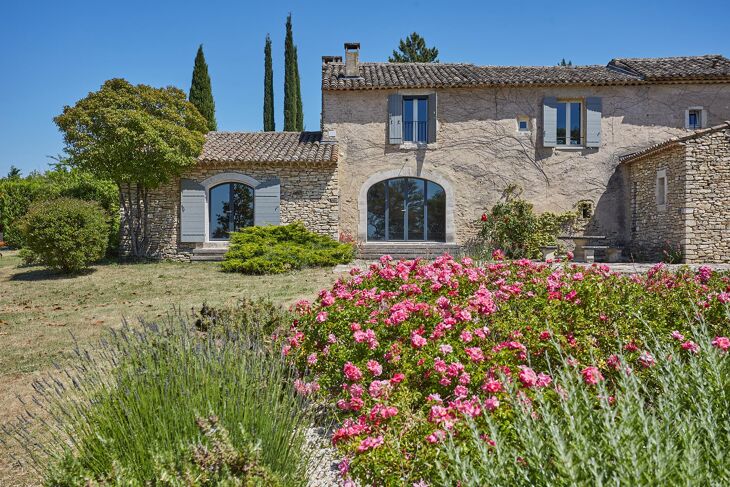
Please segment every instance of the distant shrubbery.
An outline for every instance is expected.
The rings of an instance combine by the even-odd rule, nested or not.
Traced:
[[[67,197],[97,202],[104,210],[110,223],[109,231],[106,237],[108,244],[107,252],[114,253],[118,245],[119,223],[119,192],[113,183],[95,178],[89,174],[76,170],[53,169],[44,173],[33,173],[24,178],[10,177],[0,179],[0,230],[4,235],[3,239],[6,244],[13,247],[23,247],[24,241],[18,225],[20,220],[28,211],[32,203],[37,201]]]
[[[95,351],[77,351],[75,364],[61,374],[36,382],[34,403],[42,409],[43,428],[35,433],[34,422],[21,423],[10,438],[27,452],[47,485],[71,486],[80,485],[237,485],[246,486],[305,485],[311,445],[304,436],[311,422],[308,403],[295,392],[293,372],[273,345],[267,332],[251,320],[245,334],[200,332],[192,317],[176,316],[164,324],[147,324],[142,328],[125,326],[119,331],[111,332]],[[215,327],[219,330],[236,330],[236,313],[218,317]],[[253,317],[259,305],[250,303],[245,311]],[[263,317],[271,313],[272,306],[264,306],[258,314]]]
[[[540,246],[557,245],[557,237],[560,233],[569,231],[576,221],[576,216],[574,212],[557,213],[547,212],[539,214],[534,213],[533,205],[520,197],[517,193],[517,188],[511,187],[505,190],[506,200],[495,205],[490,212],[482,215],[482,221],[479,236],[485,255],[489,255],[493,251],[498,249],[504,252],[508,258],[541,258]]]
[[[53,200],[40,200],[33,204],[18,224],[26,251],[26,260],[41,264],[65,273],[79,272],[103,257],[108,244],[109,226],[107,217],[101,207],[96,203],[70,198],[61,198]]]
[[[355,250],[352,245],[338,242],[331,238],[308,231],[303,224],[298,222],[293,224],[280,226],[248,227],[239,232],[232,233],[230,239],[230,248],[221,267],[225,272],[241,272],[245,274],[271,274],[282,273],[307,267],[326,267],[351,262]]]

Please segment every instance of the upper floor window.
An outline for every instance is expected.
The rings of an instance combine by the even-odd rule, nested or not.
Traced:
[[[692,130],[700,129],[705,127],[705,121],[706,117],[705,110],[701,107],[689,107],[685,112],[685,128]]]
[[[558,146],[578,146],[582,145],[583,138],[582,131],[582,103],[579,101],[558,101],[557,106],[557,132],[556,134]]]
[[[529,124],[529,117],[525,116],[518,116],[517,119],[517,131],[523,133],[527,133],[530,131]]]
[[[410,142],[426,143],[428,140],[428,97],[403,97],[403,141]]]

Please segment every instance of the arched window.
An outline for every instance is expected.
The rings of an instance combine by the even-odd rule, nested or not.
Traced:
[[[395,178],[379,182],[369,188],[367,194],[367,236],[369,241],[445,241],[445,232],[446,200],[444,188],[436,183],[422,179],[406,177],[408,178]]]
[[[231,232],[247,226],[254,226],[254,189],[246,184],[235,182],[227,182],[212,187],[209,192],[209,240],[227,240]]]

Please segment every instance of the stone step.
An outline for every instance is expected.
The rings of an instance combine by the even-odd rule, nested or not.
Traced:
[[[203,247],[194,249],[191,256],[190,261],[223,261],[225,253],[229,250],[227,249],[229,248],[220,246],[221,247]]]
[[[411,259],[419,257],[426,259],[433,259],[447,252],[453,255],[460,250],[460,246],[456,244],[434,243],[368,243],[360,246],[358,253],[358,258],[366,260],[377,260],[383,255],[389,255],[395,259]]]

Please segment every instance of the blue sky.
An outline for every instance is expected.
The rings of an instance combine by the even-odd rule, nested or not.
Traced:
[[[730,57],[730,10],[717,1],[552,1],[474,2],[407,0],[326,2],[238,1],[94,0],[3,1],[0,17],[0,175],[5,175],[12,163],[24,171],[48,168],[48,156],[62,152],[62,139],[51,119],[63,109],[114,76],[155,86],[174,85],[188,92],[196,47],[203,42],[211,76],[219,129],[253,131],[262,127],[263,53],[265,34],[270,33],[273,44],[277,130],[282,126],[284,22],[288,11],[293,14],[294,36],[298,48],[306,129],[319,128],[321,55],[342,55],[344,41],[360,41],[363,61],[385,61],[400,38],[415,30],[440,49],[440,61],[498,65],[551,65],[564,57],[576,64],[604,64],[614,57],[642,57],[718,53]]]

